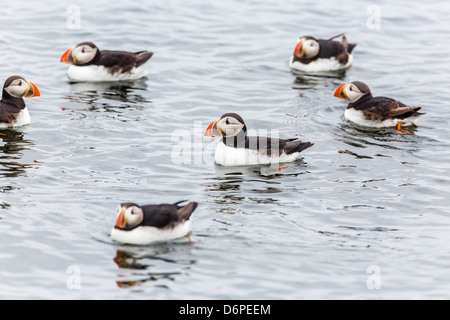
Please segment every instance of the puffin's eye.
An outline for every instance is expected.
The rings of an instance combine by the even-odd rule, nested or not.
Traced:
[[[22,81],[19,81],[18,86],[22,86]]]
[[[350,87],[349,90],[352,91],[353,91],[352,87]]]
[[[83,47],[82,52],[83,53],[85,53],[85,49]]]
[[[228,119],[226,119],[226,124],[229,125],[230,123]]]

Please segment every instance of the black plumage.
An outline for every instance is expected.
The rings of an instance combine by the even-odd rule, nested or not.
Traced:
[[[155,227],[161,229],[167,229],[172,228],[179,224],[189,220],[192,213],[196,208],[198,204],[197,202],[190,202],[184,206],[178,205],[181,203],[186,201],[179,201],[179,202],[172,204],[146,205],[140,206],[134,203],[122,203],[120,207],[125,208],[135,206],[142,209],[143,213],[143,219],[138,225],[129,227],[127,226],[120,228],[116,226],[116,228],[129,231],[141,226]]]
[[[358,87],[358,88],[364,95],[355,102],[350,102],[347,107],[347,109],[353,108],[356,110],[362,111],[366,120],[373,121],[383,121],[390,118],[404,119],[423,114],[418,112],[422,108],[419,106],[408,106],[397,100],[391,98],[380,96],[374,98],[368,86],[364,83],[360,81],[355,81],[351,83]]]
[[[23,110],[26,106],[23,97],[13,97],[5,90],[14,80],[19,79],[24,79],[19,76],[11,76],[5,81],[2,94],[2,98],[0,102],[0,124],[12,125],[17,118],[21,110]]]
[[[234,136],[228,137],[224,131],[223,134],[222,140],[225,145],[236,148],[244,148],[261,152],[266,154],[270,157],[273,153],[275,151],[280,155],[284,153],[289,154],[300,152],[314,145],[312,144],[314,143],[301,141],[296,138],[286,139],[281,139],[257,136],[247,136],[247,129],[244,120],[237,113],[227,113],[222,115],[220,119],[228,117],[232,117],[239,121],[243,126],[242,130]]]
[[[20,107],[20,101],[13,101],[19,98],[15,98],[11,99],[5,98],[5,94],[4,93],[2,99],[0,102],[0,123],[3,124],[10,125],[14,123],[16,119],[20,112],[24,107]],[[23,101],[24,100],[20,98]]]
[[[348,42],[344,34],[341,41],[332,40],[341,35],[338,35],[329,39],[316,39],[310,36],[301,37],[306,40],[311,39],[317,41],[319,44],[319,50],[316,56],[312,57],[300,57],[294,54],[293,62],[297,61],[304,64],[308,64],[318,59],[329,59],[333,57],[340,63],[345,65],[348,62],[349,56],[352,52],[356,44]]]
[[[91,42],[83,42],[79,44],[78,43],[77,47],[84,45],[91,47],[93,49],[97,49],[96,53],[92,60],[84,63],[80,63],[72,58],[71,53],[68,55],[67,60],[71,63],[78,66],[89,66],[93,65],[98,66],[104,66],[109,72],[113,74],[118,72],[123,73],[130,71],[134,67],[138,67],[142,65],[148,61],[152,56],[154,52],[147,51],[131,52],[125,51],[103,50],[99,50],[96,45]]]

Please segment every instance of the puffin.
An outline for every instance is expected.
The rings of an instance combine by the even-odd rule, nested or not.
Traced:
[[[350,66],[353,60],[353,56],[352,52],[356,45],[353,43],[348,43],[347,39],[344,34],[340,34],[328,39],[319,39],[309,36],[304,36],[299,39],[295,47],[293,55],[290,57],[289,64],[290,68],[294,71],[299,71],[308,73],[334,71],[344,69]],[[336,38],[342,36],[341,41],[333,40]]]
[[[184,205],[179,205],[187,201],[183,200],[172,204],[145,205],[141,206],[135,203],[123,203],[119,205],[117,212],[117,216],[115,225],[112,230],[110,236],[113,241],[124,244],[145,245],[155,243],[165,242],[188,236],[191,229],[192,223],[191,215],[196,208],[198,204],[197,202],[190,202]]]
[[[149,51],[130,52],[124,51],[99,50],[95,44],[91,42],[84,42],[77,44],[74,48],[66,50],[59,60],[64,63],[70,64],[68,71],[68,77],[71,81],[78,82],[114,81],[131,80],[139,79],[146,76],[149,65],[149,59],[152,57],[153,53]]]
[[[424,113],[417,112],[422,108],[419,106],[408,106],[397,100],[383,96],[373,97],[369,86],[363,82],[359,81],[353,81],[353,82],[340,85],[334,92],[334,96],[341,99],[350,101],[343,116],[348,120],[361,126],[377,128],[396,127],[399,132],[410,133],[406,130],[402,130],[402,126],[407,126],[416,125],[417,118]]]
[[[296,138],[288,139],[280,139],[257,136],[248,136],[246,125],[242,117],[235,113],[225,113],[218,119],[210,124],[207,128],[204,135],[210,137],[218,137],[222,139],[217,146],[215,152],[215,163],[224,166],[239,166],[284,163],[292,162],[300,158],[302,151],[311,147],[314,143],[301,141]]]
[[[23,98],[40,97],[40,92],[37,86],[20,76],[11,76],[6,80],[4,84],[2,98],[0,102],[0,129],[23,126],[29,124],[31,120],[29,113]]]

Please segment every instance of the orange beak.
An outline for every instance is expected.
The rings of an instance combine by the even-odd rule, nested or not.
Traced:
[[[61,57],[60,62],[65,62],[63,63],[71,64],[68,59],[70,52],[71,54],[72,49],[68,49]]]
[[[117,228],[122,228],[125,222],[126,224],[126,221],[124,221],[124,214],[126,209],[124,208],[122,208],[117,218],[115,226]]]
[[[344,100],[348,100],[348,98],[345,92],[344,91],[344,87],[348,84],[341,84],[335,91],[334,96]]]
[[[205,132],[204,136],[213,137],[215,136],[212,133],[212,129],[214,125],[217,122],[215,121],[211,123],[207,128]]]
[[[301,58],[300,51],[303,51],[302,44],[303,44],[303,40],[300,40],[297,44],[294,50],[294,54],[299,58]]]
[[[28,98],[40,96],[40,92],[37,86],[34,84],[30,82],[28,82],[29,86],[28,90],[25,95],[26,98]]]
[[[216,137],[221,136],[221,129],[217,127],[217,122],[218,124],[219,119],[210,124],[207,128],[205,132],[204,136],[212,137]]]

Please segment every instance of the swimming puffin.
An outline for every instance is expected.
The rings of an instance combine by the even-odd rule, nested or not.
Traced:
[[[360,81],[353,81],[353,82],[340,85],[335,91],[334,96],[349,101],[347,108],[344,115],[346,119],[359,125],[367,127],[381,128],[388,127],[397,127],[397,130],[402,131],[402,126],[406,126],[415,125],[418,117],[424,113],[417,112],[422,108],[419,106],[408,106],[394,99],[386,97],[373,97],[370,89],[367,84]],[[405,129],[403,132],[407,132]]]
[[[40,96],[40,92],[36,85],[19,76],[11,76],[4,83],[2,98],[0,102],[0,129],[23,126],[29,124],[31,120],[28,110],[22,97],[30,98]]]
[[[306,36],[299,38],[298,42],[290,59],[289,64],[293,71],[311,72],[309,73],[331,71],[344,69],[350,66],[353,60],[353,50],[356,44],[352,43],[348,43],[347,39],[344,34],[340,34],[329,39],[316,39],[310,36]],[[342,35],[341,42],[332,40]]]
[[[131,52],[121,51],[99,50],[96,45],[91,42],[83,42],[78,44],[73,48],[66,51],[62,56],[60,61],[69,64],[68,77],[71,81],[80,82],[110,81],[133,80],[141,78],[146,76],[149,65],[149,60],[154,53],[147,51]]]
[[[302,142],[296,138],[290,139],[278,139],[266,137],[254,136],[247,136],[247,128],[242,117],[235,113],[227,113],[222,115],[219,119],[211,123],[207,128],[204,135],[210,137],[221,137],[222,139],[217,146],[215,152],[215,160],[216,164],[227,166],[237,166],[267,164],[292,162],[300,158],[300,153],[314,144],[310,142]]]
[[[192,222],[191,215],[196,208],[198,204],[197,202],[190,202],[183,206],[178,204],[186,201],[182,201],[172,204],[147,205],[141,206],[134,203],[121,203],[118,208],[116,224],[111,232],[111,240],[125,244],[130,244],[143,245],[168,241],[188,236],[191,229]]]

